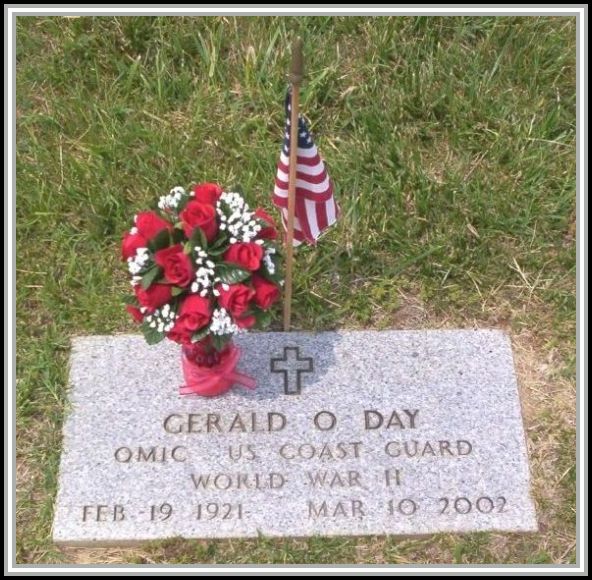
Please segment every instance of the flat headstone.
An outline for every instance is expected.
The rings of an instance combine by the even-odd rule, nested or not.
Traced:
[[[236,339],[243,353],[239,369],[259,382],[254,392],[238,387],[215,399],[178,395],[182,379],[179,346],[168,342],[148,347],[140,336],[86,337],[74,339],[70,373],[70,411],[64,426],[64,442],[53,533],[55,542],[66,544],[118,544],[171,537],[195,538],[385,534],[404,535],[495,530],[521,532],[537,530],[535,510],[529,491],[529,466],[510,341],[504,333],[494,330],[442,330],[434,331],[355,331],[312,333],[247,333]]]

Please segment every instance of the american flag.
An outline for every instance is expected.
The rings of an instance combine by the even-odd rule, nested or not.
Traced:
[[[299,115],[298,126],[298,141],[295,196],[294,246],[304,241],[314,244],[322,232],[336,221],[339,214],[339,209],[334,199],[332,183],[326,171],[325,165],[312,139],[305,119]],[[287,230],[288,210],[288,187],[289,175],[291,94],[289,90],[286,99],[286,117],[284,141],[277,168],[273,198],[274,204],[281,209],[282,221]]]

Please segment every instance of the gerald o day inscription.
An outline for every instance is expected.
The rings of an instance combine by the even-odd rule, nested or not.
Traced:
[[[535,510],[529,492],[529,471],[509,338],[500,331],[363,331],[317,333],[253,333],[239,337],[244,354],[240,370],[258,379],[255,392],[237,388],[219,398],[179,397],[178,387],[182,380],[175,344],[148,347],[138,336],[90,337],[75,339],[70,372],[72,410],[64,426],[64,447],[54,525],[54,540],[66,544],[114,544],[178,536],[198,538],[234,537],[387,534],[405,535],[485,530],[536,531]]]

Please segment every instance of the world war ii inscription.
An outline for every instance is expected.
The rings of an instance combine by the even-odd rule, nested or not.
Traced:
[[[70,374],[71,410],[64,427],[64,443],[54,525],[54,541],[65,544],[115,544],[173,537],[195,538],[383,534],[406,535],[493,530],[504,531],[536,531],[536,515],[529,490],[529,468],[509,337],[499,331],[375,331],[310,333],[250,333],[236,340],[243,352],[239,370],[258,380],[255,391],[237,388],[215,399],[178,395],[182,379],[178,346],[164,343],[149,348],[140,336],[84,337],[74,340]]]

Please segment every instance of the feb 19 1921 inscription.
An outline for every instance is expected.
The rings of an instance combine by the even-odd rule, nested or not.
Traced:
[[[181,379],[174,345],[161,345],[158,357],[137,337],[88,337],[75,341],[71,368],[72,410],[64,429],[64,446],[54,527],[54,540],[68,544],[135,542],[177,536],[203,538],[225,537],[387,534],[411,535],[448,531],[502,530],[529,531],[536,530],[521,415],[509,341],[498,331],[363,331],[336,333],[262,333],[242,336],[246,371],[259,382],[256,391],[235,390],[219,398],[180,397],[176,389]]]

